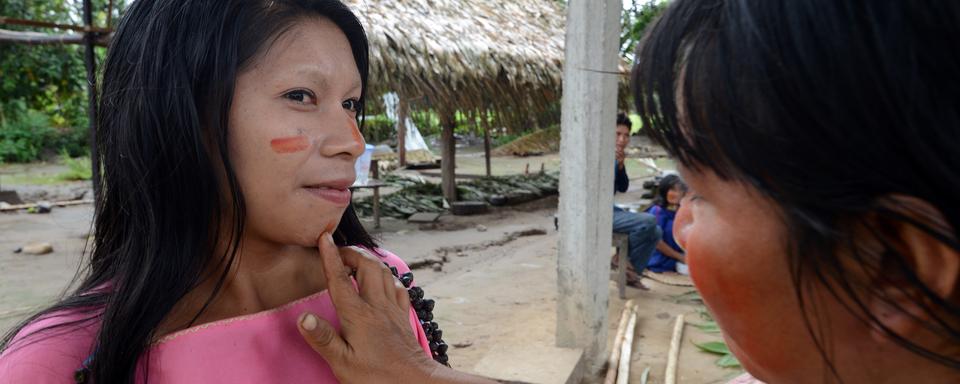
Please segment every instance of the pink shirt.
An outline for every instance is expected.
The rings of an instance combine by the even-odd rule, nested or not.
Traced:
[[[297,320],[303,312],[310,311],[328,321],[339,330],[340,324],[327,291],[322,291],[276,308],[253,314],[200,325],[165,336],[151,346],[138,363],[137,383],[145,383],[144,366],[152,383],[338,383],[329,365],[305,343],[297,329]],[[73,374],[90,354],[99,323],[95,323],[42,332],[19,343],[25,334],[49,326],[84,318],[90,314],[71,312],[51,315],[33,322],[26,327],[15,337],[11,347],[0,356],[0,383],[20,384],[73,383]],[[411,308],[410,325],[425,353],[430,354],[427,339],[414,312]],[[392,253],[378,250],[388,264],[396,267],[401,274],[410,271],[405,263]]]

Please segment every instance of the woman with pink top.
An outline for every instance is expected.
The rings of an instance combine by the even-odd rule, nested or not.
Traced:
[[[367,40],[361,24],[346,6],[335,0],[191,1],[134,1],[113,37],[104,66],[94,155],[104,167],[95,210],[95,239],[77,289],[9,333],[0,344],[0,383],[333,383],[335,367],[317,356],[299,334],[297,323],[339,330],[336,312],[327,290],[331,278],[347,278],[325,270],[320,250],[355,267],[358,284],[379,286],[379,294],[363,293],[366,299],[392,306],[403,313],[389,331],[415,345],[399,358],[379,364],[401,374],[408,358],[447,363],[442,333],[432,319],[432,304],[413,283],[408,267],[399,258],[377,246],[360,223],[350,203],[355,161],[365,150],[360,132],[368,75]],[[358,264],[365,257],[376,262]]]

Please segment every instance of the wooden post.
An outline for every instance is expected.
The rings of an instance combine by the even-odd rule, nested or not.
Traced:
[[[381,226],[380,213],[380,195],[379,186],[373,188],[373,211],[375,223],[374,224],[374,228],[378,230]],[[371,177],[376,184],[380,184],[379,177],[379,160],[372,160],[370,169]]]
[[[609,288],[609,267],[607,261],[610,249],[612,230],[614,168],[614,130],[616,109],[621,0],[569,0],[565,42],[561,127],[561,158],[560,197],[558,210],[560,227],[558,264],[557,346],[582,348],[588,372],[596,372],[602,365],[607,339],[607,319]],[[621,266],[626,267],[627,260],[620,260]]]
[[[441,137],[443,143],[441,164],[442,168],[442,189],[444,197],[449,203],[455,202],[457,198],[456,193],[455,168],[455,159],[456,153],[454,133],[455,123],[455,112],[451,109],[444,109],[440,111],[441,115],[442,134]]]
[[[489,124],[484,123],[483,127],[484,133],[484,144],[485,160],[486,176],[489,177],[491,176],[491,146],[490,139]]]
[[[405,147],[407,131],[406,120],[408,113],[408,103],[406,100],[406,95],[402,93],[398,92],[398,97],[399,99],[397,112],[398,124],[398,149],[399,163],[400,167],[405,167],[407,163],[406,160],[406,145]]]
[[[99,196],[100,190],[100,165],[97,147],[97,134],[96,136],[97,118],[96,67],[94,47],[95,41],[95,37],[92,31],[92,17],[91,0],[83,0],[83,17],[85,26],[88,30],[84,33],[85,47],[85,52],[84,61],[86,70],[88,90],[88,121],[91,157],[93,194],[95,199]]]

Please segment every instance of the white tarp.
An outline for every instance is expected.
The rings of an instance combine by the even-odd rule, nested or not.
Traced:
[[[417,127],[409,116],[405,118],[406,124],[405,147],[407,152],[411,152],[419,150],[430,151]],[[395,92],[390,92],[383,95],[386,116],[395,122],[395,132],[399,133],[399,128],[398,109],[399,97]]]

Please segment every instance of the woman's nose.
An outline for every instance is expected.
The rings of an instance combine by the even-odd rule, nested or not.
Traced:
[[[324,143],[321,143],[321,153],[326,157],[348,156],[355,159],[362,155],[365,149],[365,141],[360,131],[356,120],[350,116],[338,116],[337,119],[341,119],[331,131]]]

